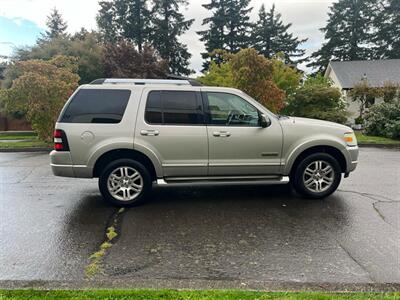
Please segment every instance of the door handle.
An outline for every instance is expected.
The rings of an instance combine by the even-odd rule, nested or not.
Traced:
[[[140,133],[141,135],[146,136],[157,136],[159,135],[159,131],[157,130],[142,130]]]
[[[231,133],[226,131],[221,131],[217,132],[213,132],[213,136],[218,137],[230,137],[231,135]]]

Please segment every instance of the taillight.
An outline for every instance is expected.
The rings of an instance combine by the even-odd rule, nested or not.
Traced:
[[[65,132],[62,130],[56,129],[54,132],[53,137],[54,135],[54,149],[57,151],[69,151],[69,148],[67,138]]]

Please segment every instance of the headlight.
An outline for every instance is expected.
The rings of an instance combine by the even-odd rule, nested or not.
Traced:
[[[348,133],[344,134],[344,140],[348,146],[357,146],[357,140],[355,135],[354,132],[350,132],[352,133]]]

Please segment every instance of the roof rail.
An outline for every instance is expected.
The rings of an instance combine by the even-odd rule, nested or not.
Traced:
[[[153,85],[151,84],[158,85],[170,85],[185,86],[189,85],[193,86],[197,86],[201,85],[200,83],[192,79],[188,79],[184,78],[180,79],[133,79],[113,78],[108,79],[102,78],[104,79],[96,79],[89,84],[93,85],[114,84],[122,84],[145,85]]]
[[[172,74],[168,74],[167,77],[167,79],[181,80],[185,80],[189,81],[189,83],[193,86],[202,86],[202,84],[200,82],[195,79],[187,77],[180,76]]]

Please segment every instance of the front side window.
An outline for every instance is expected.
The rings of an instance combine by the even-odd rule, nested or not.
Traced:
[[[234,126],[250,126],[255,127],[259,126],[259,112],[255,107],[239,96],[233,94],[216,92],[206,92],[204,95],[206,99],[208,107],[208,122],[213,125]]]
[[[131,94],[131,90],[118,90],[96,89],[81,89],[76,94],[66,108],[59,120],[59,122],[70,123],[107,123],[111,124],[119,123],[122,119]]]
[[[204,123],[202,110],[201,107],[201,102],[196,92],[188,91],[151,91],[148,96],[146,105],[145,118],[146,122],[150,124],[179,125],[196,125]]]

